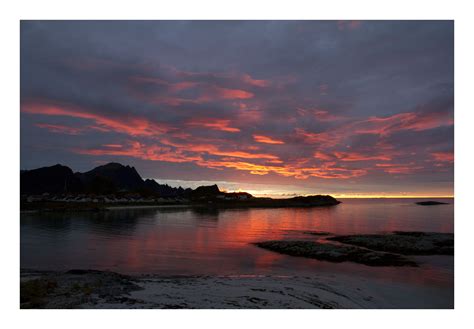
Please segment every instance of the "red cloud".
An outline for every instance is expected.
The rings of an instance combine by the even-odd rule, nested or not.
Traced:
[[[280,140],[273,139],[267,136],[259,135],[253,135],[253,137],[256,142],[270,144],[284,144],[284,142]]]
[[[343,119],[346,117],[331,114],[327,111],[323,110],[316,110],[314,113],[315,117],[320,121],[334,121]]]
[[[373,160],[390,161],[391,157],[387,155],[365,155],[360,153],[354,152],[334,152],[335,157],[341,161],[369,161]]]
[[[35,126],[46,129],[51,132],[72,135],[78,135],[82,133],[83,129],[81,128],[72,127],[63,125],[57,125],[42,123],[36,123]]]
[[[318,151],[314,153],[314,156],[316,159],[328,161],[333,160],[333,158],[327,154],[326,154],[322,152]]]
[[[229,124],[230,124],[230,120],[222,119],[212,119],[200,118],[198,119],[194,119],[188,122],[187,121],[187,125],[192,126],[196,126],[208,128],[215,130],[217,130],[229,132],[238,132],[241,130],[239,129],[234,127],[230,127]]]
[[[178,150],[167,147],[162,147],[155,145],[146,145],[139,142],[131,142],[129,146],[120,148],[114,147],[117,145],[105,145],[106,149],[72,149],[73,152],[81,154],[99,156],[105,155],[122,156],[126,156],[155,161],[175,162],[178,163],[199,161],[203,159],[199,156],[185,154]]]
[[[316,143],[327,143],[331,141],[329,138],[329,134],[325,132],[320,133],[316,133],[308,132],[305,129],[301,128],[296,128],[295,131],[297,137],[301,138],[306,142],[311,144]]]
[[[450,152],[433,152],[435,153],[431,153],[431,156],[436,160],[434,161],[445,162],[453,163],[454,161],[454,153]]]
[[[174,141],[167,139],[161,139],[160,142],[165,145],[172,146],[180,150],[183,150],[201,153],[206,153],[210,155],[229,157],[233,157],[249,159],[279,160],[278,156],[266,153],[251,153],[243,151],[227,150],[223,150],[219,148],[213,144],[202,144],[182,143]]]
[[[440,112],[430,113],[405,112],[386,117],[371,117],[367,119],[353,122],[342,125],[336,128],[317,133],[313,132],[309,132],[302,128],[296,128],[295,131],[296,136],[308,144],[320,144],[329,147],[335,146],[342,143],[345,139],[353,137],[356,134],[371,134],[386,137],[396,132],[403,131],[420,131],[427,130],[444,126],[452,126],[454,122],[449,113]],[[299,112],[304,114],[306,110],[299,109]]]
[[[376,164],[376,167],[382,168],[384,172],[391,174],[409,174],[415,172],[424,168],[423,166],[417,166],[413,164],[415,163],[403,164],[393,164],[385,163],[383,164]]]
[[[304,116],[310,115],[315,117],[318,121],[327,122],[341,120],[346,119],[346,117],[338,115],[333,114],[326,110],[318,109],[311,109],[297,108],[297,111],[299,115]]]
[[[115,131],[133,136],[154,136],[162,134],[171,130],[172,128],[164,124],[152,122],[142,117],[107,117],[107,115],[95,113],[90,110],[68,104],[43,103],[41,102],[26,102],[28,103],[22,104],[21,111],[25,113],[36,114],[51,116],[64,116],[92,120],[101,128]]]
[[[356,131],[354,132],[361,134],[376,134],[384,136],[389,135],[395,132],[407,130],[418,131],[428,130],[442,126],[449,126],[454,124],[453,119],[448,116],[448,113],[427,113],[405,112],[386,117],[370,117],[369,119],[357,122],[354,124]]]
[[[196,82],[186,81],[174,83],[168,82],[164,80],[157,78],[141,76],[130,76],[130,81],[138,85],[142,84],[146,85],[147,84],[152,84],[159,85],[163,87],[168,91],[174,93],[184,90],[194,88],[200,84]]]
[[[261,80],[253,79],[250,75],[246,74],[243,74],[242,76],[242,80],[243,82],[253,86],[264,87],[265,87],[269,86],[270,82],[266,80]]]
[[[186,81],[174,82],[170,82],[159,78],[144,76],[134,76],[130,77],[131,86],[131,93],[136,97],[155,104],[165,104],[173,106],[177,106],[184,103],[204,103],[221,100],[230,100],[249,99],[254,97],[254,93],[238,88],[229,88],[228,85],[235,85],[235,82],[242,85],[263,87],[268,86],[269,82],[265,80],[261,80],[253,79],[249,74],[237,75],[233,75],[181,72],[173,69],[174,79],[179,78],[186,78]],[[185,98],[180,92],[184,90],[192,90],[194,94],[191,98],[188,94]],[[148,88],[150,85],[160,87],[155,90]]]
[[[197,98],[196,102],[200,103],[223,99],[248,99],[253,97],[254,95],[253,93],[242,90],[236,89],[231,89],[214,86],[209,86],[203,89],[202,95]]]
[[[122,148],[123,146],[124,145],[116,144],[105,144],[102,146],[110,148]]]
[[[315,177],[329,179],[345,179],[357,177],[364,175],[368,172],[362,169],[353,169],[338,167],[333,163],[325,163],[320,168],[310,167],[298,167],[307,161],[299,162],[295,165],[291,164],[286,164],[274,155],[262,153],[252,153],[241,151],[221,150],[214,145],[200,144],[195,145],[191,144],[182,144],[166,141],[163,141],[166,146],[154,145],[147,145],[136,141],[128,143],[128,146],[122,146],[118,144],[108,144],[100,149],[74,149],[71,151],[82,154],[100,156],[104,155],[127,156],[148,160],[156,161],[177,162],[191,162],[203,167],[217,169],[231,168],[236,170],[245,171],[253,175],[265,175],[270,173],[274,173],[282,176],[291,177],[298,179],[305,179],[312,176]],[[207,154],[213,156],[222,157],[216,159],[210,158],[206,159],[202,156]],[[235,159],[244,159],[244,161]]]

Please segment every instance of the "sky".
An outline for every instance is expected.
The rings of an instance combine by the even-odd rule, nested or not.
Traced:
[[[175,186],[191,187],[216,183],[223,189],[230,191],[245,190],[257,195],[285,196],[301,194],[331,194],[337,196],[453,196],[454,179],[454,21],[22,21],[20,28],[20,129],[21,169],[31,169],[61,163],[76,171],[86,171],[111,161],[134,166],[142,176]]]

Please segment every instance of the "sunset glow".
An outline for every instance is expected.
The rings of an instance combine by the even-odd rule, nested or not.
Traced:
[[[454,146],[453,39],[453,22],[304,21],[282,22],[277,27],[268,22],[251,21],[232,24],[201,22],[186,22],[177,30],[178,22],[131,22],[122,25],[116,22],[56,22],[42,23],[31,21],[21,25],[21,167],[26,170],[59,162],[76,170],[87,170],[98,164],[113,161],[135,166],[143,176],[161,181],[179,180],[184,187],[191,186],[193,181],[231,182],[256,195],[307,195],[321,193],[342,197],[453,197]]]

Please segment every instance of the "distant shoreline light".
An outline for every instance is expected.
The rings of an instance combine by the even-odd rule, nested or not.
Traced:
[[[321,194],[326,194],[341,199],[379,199],[383,198],[398,199],[443,199],[448,198],[453,199],[455,195],[439,195],[417,194],[382,194],[378,193],[370,194],[359,194],[335,193],[320,191],[311,191],[311,193],[309,188],[303,189],[297,186],[288,186],[278,185],[241,183],[225,181],[209,181],[205,180],[193,181],[166,179],[152,178],[161,184],[167,184],[173,187],[194,188],[203,185],[210,185],[217,184],[222,191],[231,192],[247,192],[257,197],[287,198],[299,196],[305,196]]]
[[[454,199],[454,196],[444,195],[440,196],[426,195],[351,195],[343,194],[321,193],[330,195],[335,198],[340,199]],[[276,195],[270,194],[266,194],[250,193],[253,195],[259,197],[266,197],[281,198],[297,196],[305,196],[316,195],[314,194],[306,194],[302,193],[302,194],[287,195],[275,194]]]
[[[383,198],[392,199],[454,199],[454,196],[437,196],[415,195],[365,195],[361,196],[345,195],[341,195],[333,194],[332,196],[336,198],[345,199],[353,199],[357,198],[366,199],[379,199]]]

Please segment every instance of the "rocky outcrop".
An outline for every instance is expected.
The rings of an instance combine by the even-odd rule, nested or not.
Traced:
[[[369,248],[373,250],[388,252],[392,252],[405,255],[454,255],[454,234],[450,233],[415,232],[405,232],[397,231],[390,234],[373,234],[351,235],[330,237],[329,240],[362,247]]]
[[[273,241],[258,242],[254,244],[259,247],[280,253],[300,257],[313,258],[319,260],[334,262],[343,262],[348,261],[373,266],[416,266],[415,262],[404,257],[396,254],[371,250],[352,246],[347,246],[309,241],[274,240]]]

